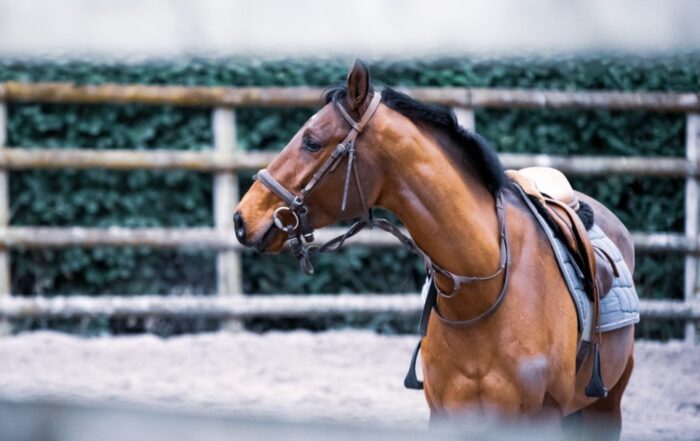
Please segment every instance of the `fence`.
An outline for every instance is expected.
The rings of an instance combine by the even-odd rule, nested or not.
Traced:
[[[304,87],[290,88],[242,88],[118,85],[78,86],[68,83],[8,83],[0,83],[0,317],[93,315],[204,315],[223,318],[239,318],[260,315],[301,315],[348,312],[416,312],[420,309],[417,296],[388,297],[384,295],[366,295],[350,300],[338,296],[290,297],[278,296],[266,301],[243,297],[239,248],[233,232],[232,215],[239,198],[237,172],[262,168],[274,157],[275,153],[243,152],[237,149],[235,109],[248,106],[265,107],[313,106],[320,104],[321,89]],[[700,154],[700,95],[689,93],[582,92],[449,88],[416,88],[405,90],[417,99],[452,106],[463,125],[474,129],[474,108],[519,108],[644,110],[685,113],[687,121],[686,158],[677,158],[566,156],[501,154],[505,167],[516,168],[537,165],[555,167],[570,175],[625,175],[682,177],[686,179],[685,233],[632,234],[637,250],[685,253],[684,302],[646,301],[642,304],[643,316],[686,320],[685,339],[695,341],[695,321],[700,320],[697,293],[700,288],[697,268],[700,245],[698,241]],[[118,170],[149,169],[153,170],[180,169],[213,173],[215,228],[150,229],[13,227],[9,225],[8,170],[30,169],[102,168]],[[9,250],[15,248],[40,248],[78,246],[89,247],[102,246],[192,247],[217,249],[217,292],[222,299],[144,298],[140,300],[92,298],[20,299],[10,296]],[[214,149],[202,152],[63,149],[28,149],[5,146],[6,102],[82,103],[87,104],[120,103],[211,107]],[[368,230],[348,243],[375,246],[391,246],[396,244],[390,237]],[[319,241],[337,233],[333,228],[320,232]]]

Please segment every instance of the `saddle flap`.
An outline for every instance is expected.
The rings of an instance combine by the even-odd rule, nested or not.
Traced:
[[[592,300],[602,295],[606,292],[598,289],[599,284],[597,280],[598,259],[588,236],[587,230],[578,216],[568,205],[560,201],[545,196],[545,208],[559,230],[560,236],[564,240],[565,244],[573,254],[581,267],[588,285],[586,290]],[[612,286],[612,277],[608,285]]]
[[[595,282],[599,293],[602,299],[609,293],[613,286],[613,280],[621,275],[614,260],[604,249],[595,246],[593,247],[596,258],[596,277]]]

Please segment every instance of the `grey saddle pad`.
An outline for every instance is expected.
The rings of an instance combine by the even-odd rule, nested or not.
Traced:
[[[617,247],[605,234],[598,225],[594,225],[588,232],[592,244],[605,250],[614,260],[620,273],[619,277],[615,278],[611,290],[601,301],[600,307],[601,313],[598,329],[604,333],[640,322],[639,308],[639,301],[632,276]],[[579,332],[583,332],[587,327],[587,321],[590,320],[591,306],[583,287],[582,275],[568,251],[561,241],[555,237],[554,232],[537,210],[527,195],[522,194],[525,201],[545,232],[554,252],[556,259],[577,311],[578,316]]]

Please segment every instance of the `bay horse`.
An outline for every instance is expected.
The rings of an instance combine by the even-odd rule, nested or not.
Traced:
[[[357,59],[351,68],[345,84],[325,92],[326,104],[303,125],[267,169],[263,169],[236,209],[234,221],[238,241],[260,252],[279,253],[287,240],[307,271],[311,270],[303,243],[313,239],[313,229],[327,226],[339,220],[367,216],[368,208],[378,206],[393,212],[408,230],[412,239],[405,239],[419,249],[433,271],[438,292],[437,307],[445,320],[431,319],[421,349],[424,390],[432,420],[465,412],[492,413],[507,419],[540,419],[560,421],[571,415],[583,431],[595,438],[619,439],[621,428],[621,399],[633,368],[634,326],[629,326],[605,334],[601,345],[602,377],[611,390],[604,398],[590,398],[583,392],[593,367],[589,356],[577,373],[577,313],[543,231],[505,174],[495,151],[477,134],[460,127],[449,108],[421,103],[393,89],[374,91],[367,66]],[[629,232],[611,211],[587,195],[577,193],[579,198],[594,209],[596,222],[618,247],[631,273],[634,268],[634,249]],[[504,271],[503,240],[508,242],[508,271]],[[465,283],[455,283],[454,274],[469,274]],[[454,326],[448,321],[469,320],[469,326]],[[343,236],[332,247],[342,246]]]

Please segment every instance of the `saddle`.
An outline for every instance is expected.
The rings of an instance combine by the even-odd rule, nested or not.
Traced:
[[[523,191],[534,203],[541,215],[552,228],[571,254],[579,275],[583,281],[584,288],[592,305],[591,330],[590,342],[581,340],[577,357],[577,372],[588,354],[591,343],[593,348],[593,370],[591,380],[586,388],[587,396],[602,397],[607,396],[607,389],[603,383],[600,373],[600,331],[596,332],[600,314],[600,300],[611,290],[614,277],[619,277],[619,271],[612,257],[602,249],[593,246],[588,236],[587,229],[579,214],[587,205],[578,199],[567,178],[558,170],[546,167],[532,167],[519,170],[507,170],[506,175],[520,187]]]
[[[593,224],[586,226],[578,213],[586,205],[579,200],[565,175],[556,169],[545,167],[531,167],[518,170],[510,170],[506,172],[510,179],[520,186],[523,190],[536,204],[541,214],[555,231],[558,237],[565,245],[577,264],[577,271],[584,281],[584,285],[589,298],[593,302],[604,297],[611,289],[614,277],[619,277],[619,272],[613,259],[606,251],[591,244],[587,231]]]

